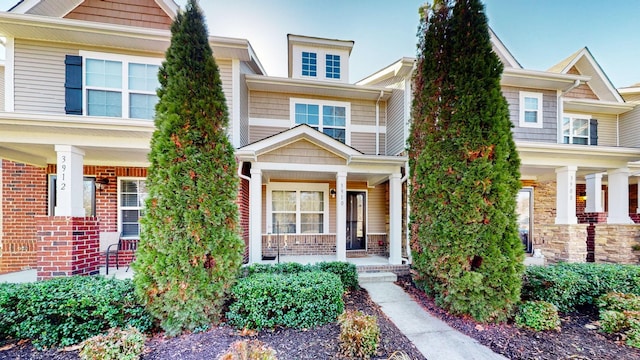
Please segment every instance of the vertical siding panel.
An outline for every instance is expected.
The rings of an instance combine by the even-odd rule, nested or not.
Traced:
[[[0,111],[5,111],[5,68],[4,66],[0,66]]]
[[[388,119],[386,131],[387,139],[386,155],[397,155],[403,152],[405,148],[404,137],[404,89],[404,81],[398,84],[396,88],[393,89],[392,94],[389,100],[387,111]]]
[[[629,147],[640,147],[640,107],[636,107],[636,108],[624,114],[620,115],[620,146]]]
[[[375,186],[375,188],[368,188],[368,226],[367,233],[387,233],[387,215],[388,211],[387,190],[387,183],[383,183]]]
[[[231,60],[225,59],[216,59],[216,62],[219,68],[220,76],[222,83],[223,92],[225,96],[229,115],[229,125],[227,131],[229,138],[232,138],[233,127],[231,125],[235,119],[233,119],[233,93],[232,88],[233,84],[232,69],[232,64]]]

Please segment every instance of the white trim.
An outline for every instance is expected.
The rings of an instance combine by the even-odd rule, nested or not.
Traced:
[[[519,127],[538,128],[543,128],[543,93],[535,92],[519,91]],[[538,107],[536,110],[537,114],[535,123],[525,122],[525,113],[527,110],[525,107],[525,102],[526,98],[535,98],[538,102]]]
[[[376,129],[376,125],[357,125],[353,124],[352,126],[351,124],[351,131],[352,133],[356,132],[361,133],[377,133]],[[378,126],[379,130],[379,134],[386,134],[387,128],[385,125],[380,125]]]
[[[15,5],[15,6],[11,12],[14,13],[20,14],[24,14],[36,5],[42,1],[40,0],[25,0]]]
[[[319,120],[318,129],[321,133],[324,127],[322,116],[324,106],[345,107],[345,144],[350,146],[351,142],[351,102],[344,102],[325,100],[298,98],[291,97],[290,100],[290,127],[294,127],[298,125],[295,121],[295,106],[297,103],[304,104],[319,105]],[[331,127],[329,128],[340,128],[342,127]]]
[[[323,234],[327,234],[329,231],[329,183],[299,183],[277,182],[269,182],[266,186],[266,227],[267,233],[273,233],[272,214],[272,191],[277,190],[281,190],[296,191],[296,235],[304,235],[308,233],[300,233],[301,228],[300,219],[301,210],[300,209],[300,191],[319,191],[323,192],[324,209],[323,210]]]
[[[7,37],[5,44],[5,73],[4,77],[5,85],[5,106],[4,111],[9,112],[15,112],[15,86],[14,82],[15,72],[15,39],[11,37]]]
[[[147,179],[144,177],[117,177],[117,224],[118,232],[122,234],[123,230],[122,229],[122,217],[121,196],[121,185],[122,181],[133,180],[143,180],[146,182]],[[126,207],[126,209],[135,210],[133,209],[140,210],[144,209],[144,204],[139,207]],[[128,237],[131,238],[139,238],[139,234],[138,237]],[[141,228],[139,228],[139,233],[140,235]]]
[[[232,136],[231,140],[232,144],[236,149],[241,146],[240,131],[241,111],[240,107],[242,100],[240,96],[240,63],[239,59],[234,58],[232,61],[232,100],[233,98],[231,113],[231,122]]]
[[[291,120],[289,118],[288,120],[280,119],[258,118],[250,117],[249,120],[249,126],[256,126],[271,127],[284,128],[289,129],[291,124]]]
[[[0,209],[3,209],[4,190],[3,175],[3,159],[4,158],[0,157]],[[0,260],[2,259],[3,253],[3,238],[4,230],[3,226],[4,222],[3,215],[4,211],[0,210]]]
[[[95,87],[86,85],[86,73],[87,67],[86,63],[87,59],[111,61],[116,61],[121,63],[121,76],[122,82],[120,91],[122,103],[121,118],[130,119],[129,97],[130,93],[148,95],[156,95],[155,91],[129,90],[129,63],[161,66],[163,59],[154,57],[145,57],[119,54],[88,51],[80,50],[79,54],[82,58],[82,93],[83,115],[88,117],[88,103],[87,90],[116,91],[116,89],[110,88]],[[151,120],[145,119],[131,118],[138,120]]]

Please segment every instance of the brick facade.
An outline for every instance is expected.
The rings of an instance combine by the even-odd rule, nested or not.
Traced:
[[[47,182],[45,169],[29,165],[17,163],[6,160],[2,160],[1,173],[1,184],[2,208],[1,225],[2,234],[0,241],[0,274],[32,268],[36,267],[36,225],[33,217],[47,215]]]
[[[244,263],[248,263],[249,257],[249,245],[250,233],[249,229],[250,223],[249,195],[249,189],[250,185],[248,180],[244,179],[240,179],[240,183],[237,201],[239,213],[239,218],[241,231],[241,235],[245,245],[243,261]]]
[[[100,228],[98,219],[94,217],[87,218],[83,217],[43,216],[35,218],[37,229],[37,279],[42,280],[60,276],[83,275],[92,275],[97,274],[100,263],[99,244],[99,238]]]

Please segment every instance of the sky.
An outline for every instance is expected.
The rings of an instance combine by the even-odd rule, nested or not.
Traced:
[[[423,0],[200,0],[208,24],[210,35],[248,39],[269,76],[285,76],[287,72],[287,33],[293,34],[355,41],[350,62],[350,82],[355,82],[379,70],[403,57],[416,57],[418,10]],[[484,0],[490,27],[525,69],[546,70],[580,49],[587,46],[614,85],[619,88],[640,82],[640,37],[640,0],[617,0],[613,2],[590,0]],[[0,0],[0,9],[8,10],[17,0]],[[181,7],[188,0],[175,0]]]

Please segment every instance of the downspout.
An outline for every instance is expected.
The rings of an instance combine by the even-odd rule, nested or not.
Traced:
[[[384,90],[381,90],[380,94],[376,102],[376,131],[376,155],[380,155],[380,151],[379,140],[380,136],[379,135],[380,131],[379,130],[379,102],[382,98],[384,94]]]

